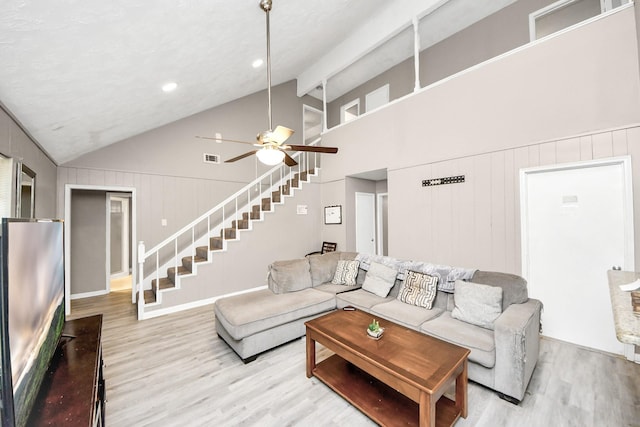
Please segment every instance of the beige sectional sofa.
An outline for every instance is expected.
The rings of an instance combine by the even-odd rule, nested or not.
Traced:
[[[268,288],[217,300],[214,306],[217,333],[246,362],[255,359],[260,353],[305,335],[305,322],[330,311],[350,306],[371,313],[373,317],[390,320],[421,332],[470,349],[468,375],[471,380],[496,390],[504,399],[517,402],[522,400],[538,358],[541,302],[528,298],[525,279],[511,274],[460,269],[420,262],[398,260],[387,257],[374,257],[353,253],[336,252],[295,260],[274,262],[269,269]],[[438,289],[429,309],[406,302],[406,291],[399,297],[409,270],[414,276],[437,277]],[[367,278],[372,265],[381,265],[398,270],[386,296],[376,295]],[[357,278],[352,286],[332,283],[339,261],[358,260]],[[487,305],[473,303],[470,312],[462,305],[464,301],[482,300],[490,294],[501,298],[490,297]],[[475,317],[478,306],[480,318],[493,310],[493,320],[481,327]]]

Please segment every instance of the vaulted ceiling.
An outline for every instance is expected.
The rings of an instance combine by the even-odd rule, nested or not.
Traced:
[[[37,2],[22,0],[6,0],[0,6],[0,101],[55,161],[60,164],[107,145],[266,88],[265,65],[253,69],[252,61],[266,57],[265,14],[259,7],[259,0],[140,0]],[[313,92],[323,80],[331,79],[333,98],[407,58],[412,48],[398,49],[386,42],[404,33],[412,34],[411,21],[419,17],[421,45],[427,47],[516,0],[479,1],[475,0],[274,0],[271,15],[271,34],[273,85],[297,78],[299,95]],[[165,94],[160,87],[167,82],[178,83],[175,91]]]

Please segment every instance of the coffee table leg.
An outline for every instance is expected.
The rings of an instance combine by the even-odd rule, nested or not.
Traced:
[[[432,401],[431,395],[423,391],[420,395],[419,412],[419,423],[420,427],[435,427],[436,423],[436,402]]]
[[[310,379],[313,375],[313,370],[315,369],[316,363],[315,341],[310,337],[310,333],[311,332],[307,331],[306,338],[306,376]]]
[[[462,418],[467,418],[468,409],[467,406],[467,386],[468,382],[467,371],[467,360],[465,359],[462,372],[461,372],[456,379],[456,389],[455,404],[460,413]]]

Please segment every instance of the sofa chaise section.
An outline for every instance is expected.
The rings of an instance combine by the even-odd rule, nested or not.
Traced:
[[[261,353],[305,335],[305,322],[336,308],[335,294],[354,288],[330,283],[339,260],[353,259],[356,253],[333,252],[327,254],[310,256],[299,260],[277,261],[270,265],[267,281],[268,288],[219,299],[214,303],[215,325],[218,334],[238,355],[246,363],[252,361]]]

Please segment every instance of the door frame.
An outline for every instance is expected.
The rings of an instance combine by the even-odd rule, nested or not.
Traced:
[[[377,245],[376,249],[378,255],[384,255],[384,250],[383,250],[385,242],[383,228],[384,223],[383,219],[389,214],[384,209],[384,203],[381,201],[386,197],[388,203],[388,192],[383,193],[376,193],[376,237]]]
[[[91,190],[104,192],[131,193],[131,242],[137,242],[136,209],[136,187],[109,186],[65,184],[64,205],[64,217],[65,225],[64,229],[65,249],[65,315],[71,315],[71,284],[72,280],[71,273],[71,262],[70,258],[71,250],[70,246],[71,238],[71,225],[72,223],[71,212],[72,190]],[[132,303],[135,303],[135,292],[137,280],[137,269],[132,265]],[[132,260],[137,260],[137,245],[132,244]]]
[[[106,206],[106,246],[106,263],[108,267],[106,281],[107,285],[106,289],[110,292],[110,283],[112,278],[116,278],[128,276],[133,269],[133,265],[128,261],[134,259],[130,256],[132,253],[133,243],[129,238],[129,230],[131,223],[130,213],[131,193],[119,193],[106,192],[107,199],[105,204]],[[124,201],[123,208],[126,204],[126,210],[123,209],[123,235],[126,235],[126,240],[123,240],[123,249],[122,254],[123,266],[127,266],[115,274],[111,274],[111,244],[110,240],[111,236],[111,203],[112,199]],[[126,263],[124,262],[126,258]]]
[[[633,207],[633,199],[631,158],[629,155],[596,160],[592,160],[520,169],[520,214],[521,236],[521,270],[522,276],[526,279],[529,274],[529,244],[527,207],[528,195],[527,187],[529,176],[534,174],[566,170],[581,169],[606,166],[621,165],[623,169],[624,179],[624,217],[625,253],[623,269],[634,271],[635,269]]]

